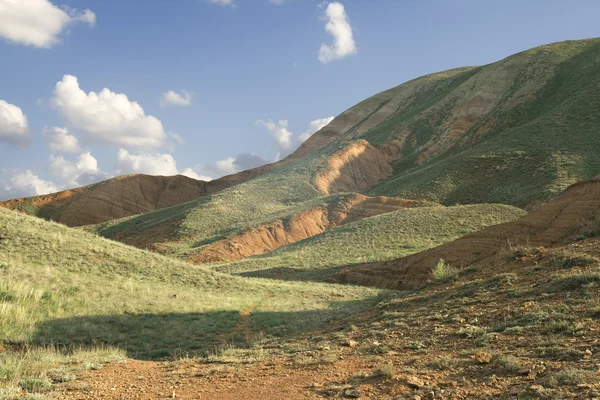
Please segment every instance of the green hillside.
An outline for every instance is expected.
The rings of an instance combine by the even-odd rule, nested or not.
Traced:
[[[103,236],[120,240],[133,240],[136,236],[158,238],[164,252],[182,258],[223,237],[328,201],[322,192],[360,192],[373,196],[380,195],[434,201],[445,205],[495,203],[533,209],[558,195],[567,186],[577,181],[594,177],[600,173],[600,163],[596,154],[600,147],[600,117],[595,106],[600,103],[600,39],[556,43],[526,51],[485,66],[462,68],[424,76],[378,94],[345,111],[301,146],[291,162],[246,182],[193,202],[143,215],[110,222],[91,228]]]
[[[0,352],[0,387],[13,385],[25,377],[46,377],[44,362],[69,369],[77,366],[61,364],[60,360],[119,356],[120,352],[106,347],[113,346],[124,350],[130,358],[159,358],[214,352],[231,343],[243,346],[251,344],[252,338],[235,332],[243,312],[250,313],[249,330],[267,336],[285,336],[320,327],[332,319],[367,308],[382,291],[373,289],[314,283],[289,283],[229,276],[127,246],[53,223],[0,208],[0,337],[7,348],[35,345],[65,345],[57,350],[50,349],[26,362],[23,353]]]
[[[288,280],[302,280],[321,281],[326,279],[341,267],[346,267],[351,264],[394,259],[418,252],[455,239],[485,227],[515,220],[524,215],[524,211],[515,207],[500,205],[469,205],[449,207],[428,207],[400,210],[368,218],[342,226],[260,256],[251,257],[235,262],[211,266],[218,271],[249,276]]]
[[[363,134],[371,143],[383,143],[409,132],[402,156],[392,162],[393,174],[370,190],[372,194],[398,195],[410,198],[422,198],[447,204],[496,202],[521,206],[534,206],[555,196],[567,186],[579,180],[592,178],[600,172],[600,163],[596,154],[600,146],[600,119],[596,105],[600,103],[600,93],[597,89],[600,82],[600,39],[551,44],[523,52],[496,63],[460,72],[450,77],[426,76],[421,89],[412,95],[410,103],[400,108],[384,122]],[[416,162],[425,147],[442,143],[446,140],[448,125],[461,118],[474,121],[452,143],[448,149],[421,163]],[[486,108],[482,114],[477,108]]]

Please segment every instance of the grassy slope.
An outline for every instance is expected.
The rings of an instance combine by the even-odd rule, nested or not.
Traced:
[[[234,334],[242,311],[251,313],[249,326],[252,331],[275,336],[293,334],[320,326],[330,320],[367,307],[380,292],[372,289],[312,283],[289,283],[228,276],[130,247],[56,224],[0,208],[0,232],[5,236],[0,242],[0,337],[5,343],[30,344],[94,345],[107,344],[124,349],[130,357],[150,358],[207,351],[231,341],[244,345],[251,339],[241,334]],[[3,374],[16,360],[3,355],[0,359],[0,387],[13,382],[17,374]]]
[[[230,234],[281,218],[294,215],[299,212],[334,200],[336,196],[323,196],[313,189],[307,180],[306,165],[311,161],[307,161],[290,168],[285,168],[196,201],[138,216],[116,220],[88,228],[104,237],[110,238],[120,234],[134,235],[143,234],[146,229],[159,226],[174,221],[182,221],[173,240],[166,244],[167,252],[171,256],[185,258],[189,254],[197,251],[201,247]]]
[[[174,236],[167,241],[167,253],[182,258],[203,246],[228,234],[289,215],[296,210],[327,201],[310,184],[323,164],[323,159],[359,137],[378,145],[405,138],[401,157],[391,163],[395,171],[386,179],[369,190],[367,194],[430,200],[448,205],[459,204],[498,203],[532,208],[554,197],[567,186],[578,180],[590,178],[600,173],[600,161],[596,155],[600,142],[597,130],[600,121],[594,104],[600,103],[600,92],[596,89],[600,82],[600,39],[557,43],[523,52],[486,66],[456,69],[422,77],[376,95],[341,114],[330,126],[336,127],[336,140],[300,161],[198,201],[136,217],[110,222],[93,228],[103,236],[114,237],[120,233],[137,234],[148,228],[175,221],[181,222]],[[461,119],[473,119],[455,142],[448,142],[447,129]],[[429,158],[423,162],[423,154],[429,154]]]
[[[392,259],[415,253],[452,240],[486,226],[515,220],[525,214],[523,210],[503,205],[470,205],[450,207],[430,207],[401,210],[368,218],[332,229],[314,237],[286,246],[264,255],[251,257],[235,262],[212,266],[217,270],[230,273],[241,273],[245,275],[288,280],[324,280],[340,267],[355,263]]]
[[[496,202],[520,206],[533,205],[553,197],[566,187],[576,181],[593,177],[600,172],[600,162],[596,156],[600,143],[600,138],[597,134],[600,120],[596,106],[600,101],[600,92],[596,89],[600,83],[600,39],[557,43],[527,51],[490,65],[465,72],[459,78],[445,79],[418,91],[408,109],[422,111],[418,114],[406,111],[398,112],[378,126],[365,133],[364,137],[374,143],[383,142],[404,129],[412,130],[403,158],[394,162],[394,174],[371,190],[372,194],[397,195],[409,198],[421,198],[446,204]],[[432,138],[440,137],[446,127],[442,123],[448,119],[450,110],[462,96],[486,95],[485,91],[478,93],[477,78],[484,74],[493,78],[486,89],[503,94],[488,114],[463,134],[463,144],[421,165],[415,163],[419,148]],[[480,128],[485,136],[478,137]]]

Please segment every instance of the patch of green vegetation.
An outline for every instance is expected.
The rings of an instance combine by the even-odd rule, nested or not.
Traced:
[[[459,271],[458,269],[453,267],[442,259],[440,259],[437,263],[435,267],[432,268],[432,275],[434,279],[440,281],[449,279],[454,277],[458,275]]]
[[[364,219],[329,230],[323,233],[278,249],[269,253],[225,264],[216,264],[211,267],[219,271],[266,278],[290,280],[325,280],[343,266],[374,261],[380,261],[397,258],[418,252],[455,239],[487,226],[515,220],[526,213],[514,207],[499,205],[471,205],[450,207],[425,207],[400,210]]]
[[[550,290],[554,292],[579,290],[597,286],[600,282],[600,269],[593,269],[569,275],[555,279],[550,285]]]
[[[61,225],[0,208],[0,229],[9,239],[0,241],[0,262],[11,265],[10,269],[2,271],[0,310],[0,335],[6,342],[35,346],[50,344],[66,347],[81,346],[89,348],[107,343],[124,350],[130,358],[170,358],[174,353],[204,354],[219,345],[238,340],[233,334],[240,319],[240,311],[250,312],[250,331],[262,331],[265,335],[286,337],[323,326],[332,320],[367,309],[385,292],[377,289],[315,283],[278,282],[230,276],[130,247]],[[5,378],[0,378],[0,387],[18,384],[15,380],[19,374],[4,372]],[[7,361],[2,371],[10,371],[6,365],[18,361]]]
[[[596,384],[600,382],[600,375],[593,371],[586,370],[570,367],[568,367],[558,372],[552,374],[544,380],[544,386],[551,387],[569,386],[573,387],[582,384]]]
[[[599,117],[593,105],[600,102],[600,93],[595,89],[600,83],[600,71],[596,68],[600,46],[598,38],[582,41],[557,43],[514,55],[506,59],[469,72],[475,74],[439,98],[413,96],[415,103],[409,103],[405,113],[415,111],[414,115],[393,123],[393,117],[362,135],[368,140],[378,144],[383,136],[391,138],[407,135],[404,156],[393,164],[394,172],[370,191],[370,194],[426,199],[444,204],[467,203],[502,203],[531,208],[554,197],[570,184],[596,176],[600,171],[600,162],[595,155],[600,147],[600,139],[596,134]],[[446,116],[440,124],[439,113],[457,98],[475,97],[479,90],[498,93],[498,98],[489,111],[461,136],[462,146],[457,146],[424,162],[416,157],[426,139],[436,142],[442,130],[431,126],[446,127],[453,121]],[[492,82],[483,76],[503,76]],[[433,81],[428,90],[435,91],[437,82]],[[394,134],[385,136],[377,129]]]

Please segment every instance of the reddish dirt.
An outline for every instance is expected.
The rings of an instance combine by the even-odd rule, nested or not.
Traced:
[[[194,200],[201,197],[215,193],[303,159],[332,142],[361,119],[363,114],[346,112],[337,117],[334,121],[313,135],[292,154],[280,161],[219,178],[208,182],[201,181],[179,175],[168,177],[164,176],[132,175],[122,176],[88,186],[47,195],[16,199],[0,202],[1,207],[28,212],[26,205],[31,204],[38,209],[37,215],[43,218],[56,221],[72,227],[95,224],[148,212]]]
[[[318,173],[314,179],[314,185],[321,193],[328,194],[339,192],[349,192],[365,190],[387,177],[392,171],[388,157],[385,152],[375,146],[371,145],[365,140],[361,139],[350,144],[327,158],[323,171]]]
[[[43,196],[7,201],[0,205],[12,209],[17,209],[25,203],[29,202],[38,209],[39,215],[47,219],[51,219],[69,226],[80,226],[99,223],[110,220],[148,212],[190,201],[207,194],[207,183],[179,175],[170,177],[141,175],[126,175],[95,184],[80,188]]]
[[[431,278],[431,270],[441,258],[455,267],[465,267],[492,263],[490,258],[499,256],[509,248],[542,246],[548,247],[573,241],[578,235],[600,229],[600,179],[596,178],[571,185],[556,199],[514,222],[488,227],[474,233],[426,251],[399,259],[375,263],[370,263],[341,271],[332,278],[338,282],[349,283],[397,289],[410,289],[418,287]]]
[[[308,210],[294,216],[287,221],[279,220],[259,226],[253,229],[218,241],[204,248],[198,253],[191,256],[189,261],[196,264],[236,260],[253,255],[262,254],[292,243],[314,236],[334,227],[365,218],[401,209],[423,206],[431,206],[435,204],[426,202],[384,197],[369,197],[361,195],[355,195],[348,199],[325,206]]]
[[[374,309],[335,321],[326,329],[283,340],[270,341],[253,348],[266,353],[264,360],[252,363],[234,362],[228,363],[193,361],[163,362],[130,360],[120,364],[108,364],[98,371],[77,371],[77,380],[56,386],[58,399],[286,399],[355,398],[390,399],[591,399],[600,397],[600,312],[597,286],[572,288],[567,291],[554,291],[550,288],[559,279],[596,268],[599,262],[566,269],[553,263],[555,254],[563,251],[580,256],[600,254],[600,239],[592,238],[552,249],[539,248],[536,252],[487,266],[476,274],[437,284],[428,285],[421,291],[396,295],[382,300]],[[575,381],[559,382],[550,378],[568,370],[588,375]],[[247,332],[247,312],[243,312],[234,332]],[[505,328],[523,325],[512,332]]]

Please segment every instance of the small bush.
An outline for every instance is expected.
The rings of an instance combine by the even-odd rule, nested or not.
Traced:
[[[557,280],[552,283],[550,289],[555,292],[564,291],[572,291],[584,288],[584,287],[589,286],[600,284],[600,270],[594,270],[592,271],[587,271],[568,276]]]
[[[54,381],[57,383],[64,383],[74,381],[78,378],[75,375],[71,374],[65,374],[67,375],[62,375],[55,378]]]
[[[523,332],[524,328],[520,326],[514,326],[512,327],[507,327],[503,332],[504,334],[511,335],[519,335]]]
[[[549,346],[545,346],[534,348],[533,352],[536,357],[544,358],[559,361],[575,361],[581,359],[583,355],[583,352],[573,348],[567,347],[563,347],[556,345],[551,345]]]
[[[506,373],[512,374],[516,373],[523,368],[521,363],[519,359],[513,356],[507,355],[498,355],[493,357],[492,362],[494,367]]]
[[[470,327],[462,328],[458,331],[458,335],[463,337],[471,339],[480,337],[484,336],[487,332],[485,329],[478,327],[472,326]]]
[[[543,332],[557,334],[555,333],[569,334],[575,336],[581,335],[584,331],[585,327],[582,323],[578,322],[574,322],[564,319],[560,319],[547,322],[543,327]]]
[[[436,265],[431,271],[434,279],[437,280],[443,280],[451,278],[459,274],[459,270],[451,266],[442,259],[439,259]]]
[[[600,382],[600,375],[592,371],[584,370],[573,368],[566,368],[551,375],[545,380],[544,385],[549,387],[566,386],[576,386],[582,384],[595,384]]]
[[[438,359],[434,360],[428,364],[429,368],[440,371],[449,370],[455,368],[460,365],[462,361],[458,359],[450,357],[445,357]]]
[[[576,267],[598,265],[600,260],[593,256],[586,254],[579,254],[568,251],[563,250],[555,253],[552,258],[552,262],[555,267],[563,268],[564,269]]]
[[[50,390],[52,383],[46,378],[28,378],[22,380],[18,382],[18,386],[23,390],[30,392],[39,392],[37,393],[44,392]]]
[[[395,374],[395,369],[393,365],[391,364],[384,364],[372,371],[371,377],[376,378],[380,377],[385,378],[392,378]]]

